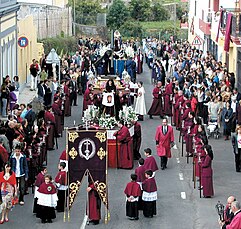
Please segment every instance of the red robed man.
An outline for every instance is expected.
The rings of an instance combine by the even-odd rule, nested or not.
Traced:
[[[134,160],[137,160],[142,157],[141,156],[139,152],[141,146],[142,136],[141,126],[137,121],[133,121],[134,129],[133,142],[133,146]]]
[[[155,116],[161,116],[162,118],[163,114],[162,93],[161,89],[162,83],[159,81],[158,81],[155,88],[154,88],[152,93],[153,97],[153,99],[151,107],[148,112],[148,114],[152,120],[152,116],[154,115]]]
[[[61,120],[62,112],[59,105],[59,98],[57,97],[54,98],[54,103],[52,105],[52,111],[53,111],[56,123],[55,128],[56,126],[56,133],[59,135],[61,135],[62,131]]]
[[[173,144],[174,140],[173,128],[169,125],[167,119],[163,119],[162,124],[163,125],[158,126],[156,132],[155,140],[156,140],[157,153],[161,158],[161,169],[164,170],[167,166],[168,157],[169,158],[171,158],[171,144]]]
[[[88,102],[90,99],[90,94],[91,94],[93,89],[93,85],[91,84],[89,84],[87,89],[85,91],[83,99],[83,111],[87,109],[88,107]]]
[[[90,221],[89,222],[95,225],[99,224],[99,220],[101,219],[101,201],[95,186],[96,184],[97,186],[98,182],[97,180],[94,184],[91,180],[87,189],[89,200],[88,216]]]
[[[119,168],[130,169],[133,167],[133,154],[132,143],[132,139],[130,135],[129,129],[125,126],[124,125],[123,121],[120,121],[118,124],[118,128],[119,126],[120,130],[114,133],[114,135],[120,143],[121,144],[120,147],[119,157],[118,164]]]
[[[176,126],[176,122],[177,118],[176,116],[178,115],[178,109],[175,108],[176,104],[177,101],[179,97],[178,92],[178,88],[174,88],[173,99],[172,103],[173,107],[173,114],[172,123],[173,121],[172,125],[175,126]]]
[[[191,110],[192,112],[191,108],[191,104],[190,103],[186,103],[185,106],[184,108],[183,106],[183,113],[180,118],[181,118],[181,121],[184,121],[184,124],[187,119],[188,119],[188,115]]]
[[[52,107],[50,106],[48,106],[46,111],[45,110],[44,120],[46,124],[49,128],[48,134],[47,149],[52,150],[50,149],[54,149],[54,146],[55,142],[54,144],[55,130],[55,126],[56,122],[55,121],[55,117],[53,113],[52,112]]]
[[[188,117],[185,119],[184,124],[184,128],[182,130],[183,136],[184,134],[184,139],[186,143],[186,148],[187,156],[191,156],[193,152],[193,143],[194,129],[195,124],[194,123],[194,116],[195,116],[194,112],[190,111],[189,110]]]
[[[181,128],[181,122],[180,118],[182,110],[182,106],[184,102],[183,93],[183,91],[179,90],[178,93],[178,97],[175,104],[174,108],[176,113],[175,118],[176,118],[175,123],[177,128]]]
[[[164,97],[164,104],[163,113],[168,116],[171,116],[172,114],[171,100],[171,96],[173,92],[172,91],[172,82],[170,82],[170,79],[167,79],[167,82],[165,88],[165,92],[163,93]]]

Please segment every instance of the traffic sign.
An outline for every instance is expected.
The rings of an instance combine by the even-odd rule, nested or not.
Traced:
[[[23,36],[22,36],[18,38],[18,45],[23,48],[25,48],[28,44],[29,42],[27,37]]]
[[[193,41],[192,44],[193,45],[202,45],[202,41],[200,37],[198,36],[196,36]]]

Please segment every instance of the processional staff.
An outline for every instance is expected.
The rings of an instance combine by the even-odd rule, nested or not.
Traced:
[[[193,134],[192,136],[192,140],[193,148],[192,146],[193,150],[193,175],[194,189],[196,188],[196,162],[195,158],[197,157],[197,152],[195,144],[195,139]]]
[[[181,125],[180,134],[182,145],[182,156],[183,158],[183,153],[184,143],[184,139],[182,131],[184,127],[184,121],[182,121]]]
[[[200,198],[202,198],[202,180],[201,182],[202,178],[201,180],[202,174],[202,167],[201,162],[202,164],[201,159],[201,152],[198,152],[198,158],[199,172],[200,176],[199,179],[199,186]]]
[[[191,126],[188,126],[187,136],[188,135],[190,135],[191,138],[192,136],[190,134]],[[189,155],[187,155],[187,164],[189,164]],[[187,146],[188,142],[186,142],[186,148],[187,150]],[[186,152],[188,154],[192,152]],[[184,128],[184,125],[183,126]],[[188,141],[188,138],[187,139]]]

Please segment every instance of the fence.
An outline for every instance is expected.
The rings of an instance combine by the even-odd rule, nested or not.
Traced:
[[[41,39],[49,37],[55,37],[59,35],[63,35],[71,36],[72,34],[72,19],[71,8],[62,8],[50,6],[34,5],[27,5],[21,4],[20,11],[19,9],[18,17],[22,18],[26,16],[27,15],[33,15],[34,26],[35,25],[37,29],[38,40],[39,39]]]

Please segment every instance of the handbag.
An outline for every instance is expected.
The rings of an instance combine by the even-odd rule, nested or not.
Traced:
[[[13,206],[17,204],[18,204],[19,200],[18,197],[14,197],[12,200],[12,204]]]

